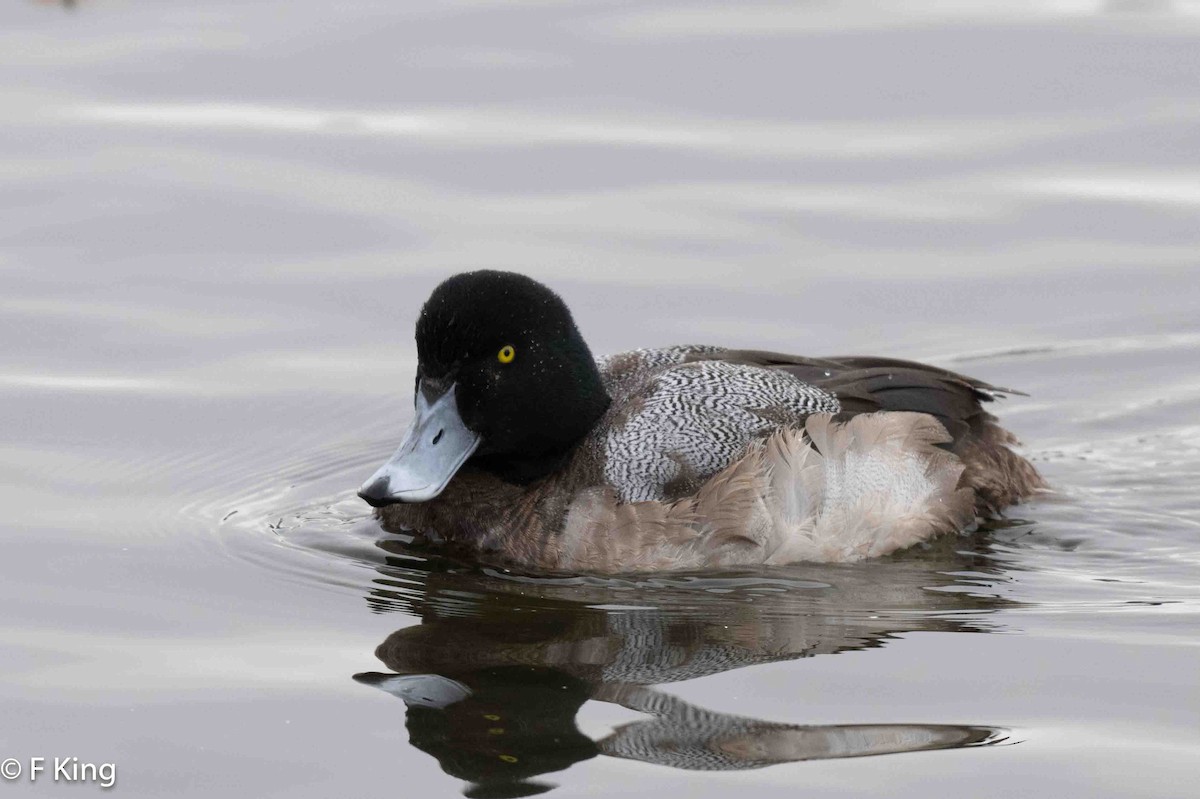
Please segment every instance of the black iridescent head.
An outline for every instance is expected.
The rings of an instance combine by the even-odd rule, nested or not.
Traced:
[[[415,329],[418,358],[418,384],[435,393],[454,385],[458,411],[467,428],[481,435],[481,443],[469,463],[495,473],[512,482],[529,482],[552,470],[571,447],[593,427],[610,403],[588,346],[582,338],[565,303],[547,287],[524,275],[497,271],[478,271],[454,275],[436,288],[423,307]]]

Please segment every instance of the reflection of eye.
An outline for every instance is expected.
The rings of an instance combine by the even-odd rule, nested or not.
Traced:
[[[506,364],[511,363],[515,357],[515,349],[510,345],[506,345],[501,348],[497,356],[499,362]]]

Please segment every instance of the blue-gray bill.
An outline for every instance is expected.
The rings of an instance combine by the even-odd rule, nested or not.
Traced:
[[[403,700],[407,706],[442,709],[470,697],[473,693],[469,687],[456,680],[436,674],[401,675],[396,674],[363,673],[354,675],[354,679],[362,683],[372,685]]]
[[[411,503],[427,501],[439,495],[457,471],[479,446],[480,436],[465,425],[458,411],[454,385],[431,402],[418,387],[415,402],[416,415],[396,453],[363,484],[357,495],[374,507],[404,502]]]

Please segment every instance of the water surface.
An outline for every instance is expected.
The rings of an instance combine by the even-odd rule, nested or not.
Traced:
[[[1200,83],[1200,18],[1193,3],[758,4],[572,2],[126,3],[8,3],[0,13],[0,539],[1,757],[68,756],[117,764],[122,795],[512,795],[550,789],[558,796],[685,790],[692,794],[1179,797],[1192,793],[1200,734],[1200,499]],[[529,578],[450,563],[381,531],[352,491],[394,447],[409,415],[418,304],[447,273],[477,267],[521,269],[561,291],[595,351],[695,342],[820,354],[867,353],[924,359],[1030,393],[997,409],[1056,489],[986,529],[875,563],[622,580]],[[66,788],[20,778],[12,790],[50,795]]]

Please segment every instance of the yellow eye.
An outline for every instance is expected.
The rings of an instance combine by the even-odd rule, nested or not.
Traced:
[[[511,345],[503,346],[498,353],[497,357],[500,363],[505,364],[511,363],[515,357],[515,350]]]

